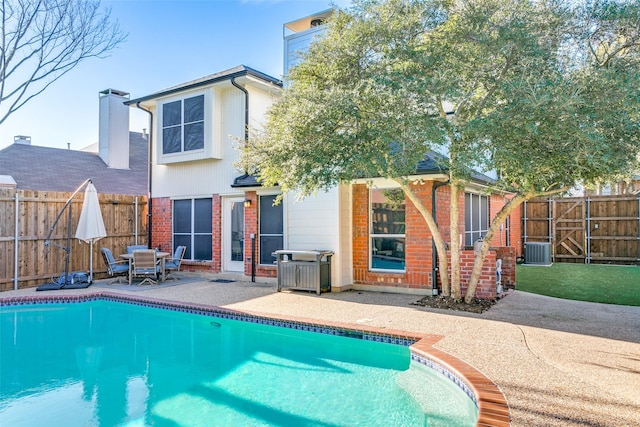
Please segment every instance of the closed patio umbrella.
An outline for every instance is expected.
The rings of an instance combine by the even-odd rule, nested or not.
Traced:
[[[89,182],[85,190],[84,199],[75,237],[80,240],[90,243],[90,256],[89,283],[92,283],[93,275],[93,243],[98,240],[107,236],[100,208],[97,192],[92,182]]]

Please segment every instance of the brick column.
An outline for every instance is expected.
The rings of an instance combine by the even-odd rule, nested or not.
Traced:
[[[212,272],[216,273],[221,271],[222,255],[222,200],[219,194],[212,194],[212,219],[211,217],[212,224],[212,262],[210,267]]]
[[[152,198],[152,244],[154,248],[159,248],[163,251],[172,252],[172,201],[168,197],[164,198]]]
[[[252,260],[255,260],[256,271],[259,260],[257,257],[258,229],[258,199],[255,191],[250,191],[245,193],[245,200],[249,200],[252,206],[244,207],[244,274],[251,277]],[[251,234],[254,234],[256,249],[256,254],[252,253],[251,238]]]

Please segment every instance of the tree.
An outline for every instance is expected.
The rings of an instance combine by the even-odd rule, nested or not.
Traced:
[[[110,11],[101,11],[99,1],[67,0],[0,0],[0,124],[57,80],[87,58],[105,56],[126,38],[120,30],[118,24],[110,22]]]
[[[450,177],[450,236],[458,236],[459,193],[470,180],[473,168],[499,171],[499,178],[490,190],[509,190],[514,196],[493,219],[476,260],[465,298],[468,303],[475,295],[479,275],[492,238],[508,215],[526,199],[565,192],[577,182],[589,183],[628,171],[637,161],[640,143],[639,5],[631,1],[603,1],[567,2],[548,0],[355,0],[351,8],[338,11],[328,22],[324,36],[313,43],[300,64],[290,70],[283,94],[270,109],[264,130],[250,138],[241,160],[267,185],[279,185],[283,192],[296,190],[303,196],[361,177],[382,177],[395,180],[425,219],[436,243],[443,293],[460,300],[460,243],[455,237],[449,242],[452,275],[449,283],[445,242],[430,212],[412,190],[410,178],[419,162],[431,150],[448,153],[443,167]]]

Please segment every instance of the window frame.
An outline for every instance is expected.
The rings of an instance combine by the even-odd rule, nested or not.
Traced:
[[[465,226],[464,239],[464,247],[473,247],[473,244],[480,238],[484,238],[487,234],[490,223],[490,199],[489,195],[470,192],[464,192],[464,222]],[[474,216],[474,200],[476,200],[477,208],[477,214],[479,217]],[[483,199],[486,203],[486,207],[483,218]],[[473,238],[478,234],[478,238]]]
[[[153,126],[157,136],[154,141],[154,147],[153,154],[157,165],[167,165],[184,162],[214,159],[220,160],[224,158],[225,146],[230,134],[239,134],[243,131],[239,125],[237,130],[227,129],[223,124],[224,97],[220,91],[214,87],[207,87],[201,89],[184,92],[157,100],[154,109],[155,113]],[[169,153],[164,154],[164,141],[163,134],[164,112],[165,105],[181,100],[181,121],[182,119],[182,107],[184,100],[196,97],[204,95],[204,118],[202,126],[204,147],[192,150]],[[224,129],[230,132],[226,137],[223,133]],[[182,135],[182,127],[180,127],[180,135]],[[180,142],[182,148],[184,138]]]
[[[213,198],[207,197],[193,197],[195,198],[173,199],[171,211],[172,217],[172,227],[171,232],[173,253],[175,250],[176,246],[184,242],[176,243],[176,236],[189,236],[189,243],[183,259],[188,261],[203,262],[212,262],[213,258],[213,216]],[[176,233],[176,202],[185,202],[190,201],[189,224],[189,232],[180,231]],[[209,219],[203,223],[209,226],[209,231],[195,231],[197,223],[196,218],[196,201],[203,201],[201,200],[209,201],[210,211]],[[212,241],[208,248],[208,252],[210,252],[210,259],[194,258],[196,246],[196,237],[207,236]]]
[[[374,233],[374,224],[373,201],[372,193],[375,191],[396,190],[403,191],[398,187],[390,187],[388,188],[370,188],[369,191],[368,216],[368,265],[369,271],[385,273],[396,273],[401,274],[406,273],[406,197],[403,203],[404,208],[404,221],[403,225],[404,233],[389,233],[385,234],[381,233]],[[374,267],[373,257],[374,239],[381,239],[379,238],[398,239],[402,239],[403,243],[403,252],[404,256],[403,261],[403,268],[401,269],[384,268]]]
[[[162,101],[159,106],[161,113],[159,121],[160,139],[160,155],[164,157],[167,156],[197,153],[204,152],[206,144],[207,116],[206,111],[207,97],[204,91],[190,93],[179,97],[175,97]],[[203,146],[193,149],[186,149],[186,127],[202,123],[202,140],[198,142]],[[197,120],[186,121],[186,117],[185,104],[190,100],[202,97],[202,117]],[[165,151],[165,136],[164,134],[166,129],[179,129],[180,143],[180,150],[168,152]],[[165,124],[165,107],[180,102],[180,119],[178,123]]]
[[[281,223],[282,227],[281,233],[262,233],[262,212],[263,214],[261,199],[268,197],[277,197],[280,193],[263,193],[257,195],[258,213],[257,212],[258,220],[258,231],[257,235],[258,245],[258,265],[263,266],[274,266],[275,256],[271,263],[263,262],[262,255],[262,237],[281,237],[282,247],[281,249],[284,249],[285,243],[285,229],[286,231],[285,221],[284,198],[277,207],[281,209],[282,219]]]

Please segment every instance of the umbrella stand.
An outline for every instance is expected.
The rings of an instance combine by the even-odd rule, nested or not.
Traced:
[[[63,287],[71,284],[71,278],[69,274],[69,256],[71,249],[71,233],[72,211],[71,202],[78,192],[86,185],[91,182],[91,177],[82,183],[69,198],[58,214],[50,230],[44,243],[45,247],[52,245],[61,248],[65,251],[65,264],[64,283],[57,283]],[[69,208],[68,212],[67,229],[67,240],[66,247],[50,241],[51,236],[59,220],[67,207]]]
[[[95,241],[107,236],[100,208],[100,203],[98,198],[97,191],[92,182],[85,187],[85,195],[75,235],[76,238],[90,244],[90,266],[88,282],[90,285],[93,281],[93,246]]]

